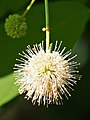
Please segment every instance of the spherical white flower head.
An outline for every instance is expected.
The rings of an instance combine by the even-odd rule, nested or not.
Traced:
[[[68,96],[71,96],[69,92],[71,88],[73,90],[72,86],[75,84],[77,79],[80,79],[80,77],[77,73],[79,72],[76,70],[76,66],[78,66],[78,63],[71,60],[76,57],[76,55],[70,58],[67,57],[70,56],[71,52],[72,51],[67,51],[65,54],[64,52],[66,48],[65,46],[62,50],[60,50],[61,44],[62,43],[61,41],[58,47],[57,43],[58,44],[57,40],[55,46],[54,50],[52,50],[52,43],[49,48],[49,49],[45,51],[44,49],[44,45],[43,41],[42,43],[38,45],[36,44],[31,50],[31,46],[27,46],[26,54],[25,52],[21,52],[24,54],[19,54],[22,56],[20,60],[19,58],[18,61],[22,62],[19,64],[15,64],[15,72],[16,84],[18,84],[20,86],[19,91],[20,94],[25,93],[27,93],[26,94],[25,98],[29,99],[31,98],[33,104],[38,103],[38,105],[42,104],[44,105],[53,104],[51,103],[57,104],[57,105],[62,103],[62,98],[64,94],[68,100]]]

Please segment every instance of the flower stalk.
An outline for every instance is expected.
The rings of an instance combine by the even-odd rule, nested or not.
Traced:
[[[22,16],[24,17],[28,12],[32,6],[34,4],[35,0],[32,0],[28,6],[27,7]]]
[[[50,35],[49,22],[49,13],[48,0],[45,0],[45,13],[46,25],[45,32],[46,30],[46,52],[49,48]]]

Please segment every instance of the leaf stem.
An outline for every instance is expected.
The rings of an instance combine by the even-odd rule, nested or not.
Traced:
[[[28,6],[27,7],[22,16],[24,17],[28,12],[32,6],[34,4],[35,0],[32,0]]]
[[[49,11],[48,7],[49,9],[48,4],[48,0],[45,0],[45,13],[46,25],[46,29],[45,27],[46,31],[45,29],[46,33],[46,52],[49,48],[50,35],[49,24]]]

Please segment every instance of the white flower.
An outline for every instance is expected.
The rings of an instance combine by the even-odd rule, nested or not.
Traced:
[[[46,52],[44,49],[44,43],[42,42],[41,44],[37,45],[37,44],[31,49],[30,45],[29,47],[28,45],[27,48],[26,52],[22,52],[22,54],[18,54],[22,56],[18,61],[22,62],[18,64],[15,64],[15,72],[16,84],[20,86],[19,91],[20,94],[25,93],[27,93],[26,94],[25,98],[30,99],[32,99],[32,103],[34,104],[37,102],[39,106],[41,104],[49,106],[47,105],[50,104],[57,104],[57,105],[62,103],[63,95],[65,95],[68,100],[68,96],[71,96],[69,92],[71,88],[73,91],[73,85],[76,84],[77,79],[80,79],[80,75],[76,74],[79,72],[76,70],[76,66],[78,66],[78,63],[71,60],[73,59],[77,56],[76,55],[70,58],[68,58],[71,54],[71,50],[64,53],[64,52],[66,48],[65,46],[61,51],[60,49],[62,41],[58,46],[58,42],[56,41],[55,47],[53,51],[52,48],[52,43],[50,46],[48,50]]]

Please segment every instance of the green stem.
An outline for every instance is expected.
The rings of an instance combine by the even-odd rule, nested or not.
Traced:
[[[28,12],[32,6],[34,4],[35,0],[32,0],[24,12],[22,16],[24,17]]]
[[[49,41],[50,37],[49,24],[49,11],[48,7],[49,9],[48,4],[48,0],[45,0],[45,13],[46,25],[46,50],[50,49],[49,48],[49,42],[50,40]]]
[[[49,27],[49,13],[48,4],[48,0],[45,0],[45,15],[46,23],[46,27]]]

